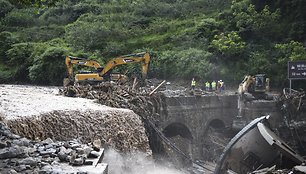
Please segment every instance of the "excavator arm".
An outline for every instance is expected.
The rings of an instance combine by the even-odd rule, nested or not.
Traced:
[[[144,52],[142,53],[132,54],[126,55],[111,59],[104,67],[102,71],[100,72],[100,76],[104,76],[107,72],[114,68],[115,66],[124,64],[141,62],[142,70],[142,74],[143,78],[146,78],[148,70],[149,60],[150,62],[150,56],[148,52]]]
[[[255,81],[254,77],[250,76],[251,75],[247,75],[243,78],[245,79],[240,83],[238,90],[239,95],[240,94],[245,94],[243,93],[249,92],[249,90],[251,86],[252,85],[253,85]]]
[[[68,78],[71,79],[73,75],[73,66],[71,62],[71,58],[70,60],[69,56],[66,56],[65,63],[67,68]]]

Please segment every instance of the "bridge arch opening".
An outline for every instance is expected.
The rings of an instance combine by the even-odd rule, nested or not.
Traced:
[[[165,127],[163,131],[164,136],[171,142],[172,146],[173,149],[169,151],[170,150],[164,151],[167,152],[163,155],[167,158],[172,161],[172,163],[178,166],[190,166],[191,164],[190,159],[186,158],[185,154],[186,155],[191,157],[189,158],[192,158],[192,145],[193,137],[191,132],[187,126],[181,123],[175,122],[174,122]],[[167,149],[170,147],[168,145]],[[175,150],[178,149],[180,150]]]
[[[228,139],[225,133],[227,131],[226,128],[225,123],[220,119],[214,119],[210,121],[209,122],[207,126],[203,135],[202,153],[204,160],[209,161],[214,161],[218,160],[218,159],[222,153],[223,150],[227,143]]]
[[[210,121],[208,127],[209,128],[211,128],[217,131],[221,131],[225,129],[225,124],[222,120],[218,119],[214,119]]]
[[[169,138],[174,137],[179,135],[180,136],[183,138],[187,139],[191,141],[193,139],[192,135],[190,131],[184,124],[180,123],[173,123],[169,125],[163,130],[164,135]]]

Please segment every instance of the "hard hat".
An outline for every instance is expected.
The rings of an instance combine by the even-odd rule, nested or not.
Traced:
[[[222,82],[222,80],[219,81]]]

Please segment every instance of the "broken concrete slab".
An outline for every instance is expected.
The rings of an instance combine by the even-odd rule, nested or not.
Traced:
[[[275,164],[279,160],[281,155],[285,156],[290,160],[290,164],[300,164],[303,162],[303,158],[297,154],[268,128],[268,121],[269,116],[264,116],[254,120],[241,130],[230,142],[226,147],[223,152],[220,158],[215,170],[214,174],[221,174],[226,173],[230,170],[236,173],[247,173],[261,168],[270,167],[271,164]]]
[[[305,173],[306,174],[306,166],[295,166],[294,169],[294,171],[302,173]]]

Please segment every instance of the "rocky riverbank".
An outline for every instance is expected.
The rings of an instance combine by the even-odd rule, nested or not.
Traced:
[[[0,122],[0,173],[3,174],[26,173],[37,173],[41,174],[54,173],[93,173],[106,174],[108,165],[104,163],[97,163],[102,161],[104,151],[101,147],[101,142],[97,140],[89,144],[82,144],[76,140],[63,142],[64,141],[53,141],[52,139],[48,138],[43,141],[33,141],[26,138],[22,138],[18,135],[11,133],[9,129],[4,124]]]

